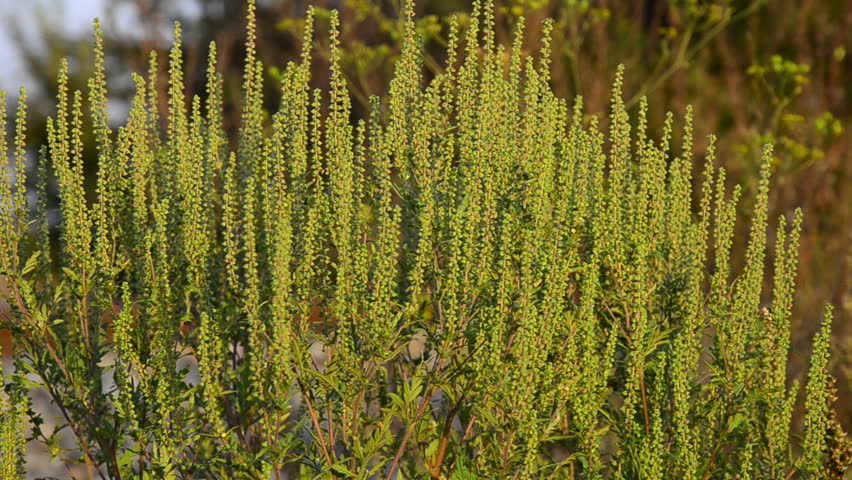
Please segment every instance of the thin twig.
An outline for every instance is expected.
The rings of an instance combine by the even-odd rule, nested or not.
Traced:
[[[431,400],[432,391],[431,388],[424,392],[423,399],[417,410],[409,428],[407,428],[402,440],[393,460],[388,474],[385,480],[392,480],[405,449],[407,443],[413,431],[413,424],[415,424],[424,413]]]
[[[449,441],[450,432],[451,434],[452,423],[461,407],[464,396],[461,397],[456,403],[453,408],[448,411],[444,425],[440,442],[434,464],[429,467],[430,473],[432,480],[438,480],[440,475],[441,469],[444,459]]]
[[[307,391],[302,381],[297,376],[297,381],[298,383],[310,415],[317,432],[317,437],[322,451],[328,463],[329,469],[334,463],[329,451],[327,444],[326,446],[325,438],[322,433],[321,427],[318,416],[311,402]],[[330,472],[333,479],[337,478],[333,471]]]

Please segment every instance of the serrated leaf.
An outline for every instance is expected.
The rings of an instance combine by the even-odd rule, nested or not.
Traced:
[[[477,480],[476,476],[468,470],[463,466],[461,465],[455,469],[450,477],[450,480]]]
[[[38,265],[38,261],[42,251],[35,251],[29,258],[26,263],[22,271],[22,276],[25,276],[35,270]]]
[[[350,477],[354,477],[357,475],[347,468],[347,467],[343,461],[339,461],[331,466],[331,469],[336,472]]]
[[[433,458],[434,456],[437,452],[439,445],[440,444],[439,439],[433,439],[429,444],[425,450],[425,456],[428,458]]]
[[[79,277],[76,272],[72,269],[68,267],[64,267],[63,266],[62,271],[66,278],[67,278],[75,282],[79,282]]]

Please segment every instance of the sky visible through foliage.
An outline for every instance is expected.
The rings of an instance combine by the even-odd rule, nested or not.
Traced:
[[[111,24],[108,28],[126,35],[130,32],[138,31],[138,21],[136,17],[136,7],[133,2],[120,2],[109,0],[0,0],[0,59],[0,87],[8,92],[16,92],[21,85],[30,89],[38,84],[27,70],[26,64],[23,60],[12,29],[16,25],[27,41],[39,43],[42,30],[39,26],[42,21],[62,33],[75,37],[90,34],[92,19],[98,17]],[[191,17],[196,13],[193,1],[177,0],[182,12]],[[28,8],[19,8],[25,3]]]
[[[27,71],[11,31],[12,24],[18,25],[34,41],[38,41],[38,27],[39,16],[44,16],[51,22],[62,26],[63,30],[69,33],[76,33],[90,30],[92,17],[102,15],[104,7],[105,0],[58,0],[27,2],[21,2],[13,0],[2,0],[0,4],[0,58],[4,59],[0,65],[0,87],[8,91],[16,91],[20,85],[32,84],[33,80]],[[24,3],[34,8],[17,8]],[[60,15],[63,21],[57,20]]]

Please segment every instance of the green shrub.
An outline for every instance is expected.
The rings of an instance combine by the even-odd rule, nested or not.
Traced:
[[[687,111],[679,146],[671,146],[675,126],[670,114],[660,141],[648,138],[643,100],[633,127],[621,97],[622,71],[616,78],[607,135],[583,114],[581,98],[571,107],[549,88],[549,22],[537,60],[522,54],[520,29],[510,50],[494,41],[492,2],[477,3],[463,39],[454,28],[446,72],[424,86],[410,2],[404,20],[403,50],[387,100],[373,98],[371,119],[352,125],[346,81],[339,67],[338,17],[331,12],[331,85],[328,93],[310,88],[312,22],[307,22],[302,60],[283,69],[281,109],[268,119],[261,108],[262,65],[255,60],[254,15],[250,7],[242,121],[236,143],[230,144],[222,128],[222,85],[211,44],[207,98],[184,98],[179,26],[169,62],[168,117],[159,119],[156,55],[148,79],[134,75],[137,92],[126,124],[114,133],[109,125],[100,28],[96,22],[96,64],[83,113],[83,93],[67,91],[67,63],[60,70],[57,115],[48,122],[49,143],[40,156],[37,216],[31,221],[26,192],[25,95],[18,111],[14,144],[15,182],[1,181],[0,267],[9,308],[2,321],[15,337],[15,372],[4,380],[2,427],[2,479],[22,478],[25,438],[45,443],[64,463],[83,462],[90,478],[650,478],[840,478],[849,448],[831,412],[832,386],[827,370],[831,309],[817,337],[807,384],[804,438],[791,434],[791,416],[799,387],[786,385],[790,321],[801,214],[779,219],[770,303],[761,298],[766,253],[767,207],[772,149],[766,146],[744,269],[733,276],[728,267],[739,189],[727,192],[724,169],[715,169],[712,137],[693,213],[692,111]],[[61,203],[61,247],[52,253],[46,212],[47,172],[56,175]],[[32,390],[44,390],[59,410],[67,427],[49,433],[28,403]],[[90,133],[98,145],[98,177],[93,193],[85,190],[81,139]],[[76,449],[62,450],[61,435],[74,436]],[[188,373],[197,360],[199,382]]]

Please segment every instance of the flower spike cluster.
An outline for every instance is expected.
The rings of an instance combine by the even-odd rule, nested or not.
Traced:
[[[388,98],[372,98],[368,117],[354,120],[342,62],[339,14],[308,9],[301,57],[282,70],[278,111],[264,112],[264,67],[257,58],[255,5],[247,2],[246,60],[238,137],[229,141],[223,123],[225,81],[217,69],[217,47],[210,44],[206,89],[197,95],[186,93],[180,24],[167,60],[151,55],[147,76],[134,75],[135,93],[128,116],[119,128],[110,122],[102,30],[95,21],[95,67],[87,93],[69,90],[67,61],[60,64],[57,105],[36,170],[37,211],[28,210],[27,96],[21,92],[12,142],[0,135],[0,153],[10,150],[15,176],[0,170],[0,290],[9,305],[0,322],[15,337],[15,371],[0,379],[0,480],[24,479],[27,441],[44,442],[61,461],[81,464],[90,478],[546,479],[632,479],[823,478],[837,474],[851,451],[832,413],[833,386],[827,371],[831,309],[816,339],[806,386],[803,441],[791,426],[799,384],[788,385],[787,372],[801,213],[779,218],[774,247],[767,245],[772,148],[765,148],[742,272],[734,278],[730,269],[741,189],[726,187],[726,171],[716,167],[715,139],[695,141],[693,110],[667,116],[659,136],[649,130],[647,98],[631,113],[623,99],[624,67],[616,71],[609,117],[587,117],[580,96],[571,102],[556,96],[550,84],[552,22],[545,23],[539,52],[525,53],[523,20],[510,46],[497,42],[494,1],[476,0],[469,22],[451,21],[446,69],[426,83],[413,3],[406,0],[399,23],[402,46]],[[328,90],[312,88],[312,39],[324,20],[330,33],[330,82]],[[32,389],[45,390],[67,426],[51,433],[26,399]],[[59,196],[59,255],[52,254],[46,172],[55,172]],[[93,139],[98,178],[86,182],[83,146]],[[692,179],[696,143],[706,149],[701,179]],[[159,86],[160,61],[168,62],[168,87]],[[773,257],[771,282],[763,264]]]

